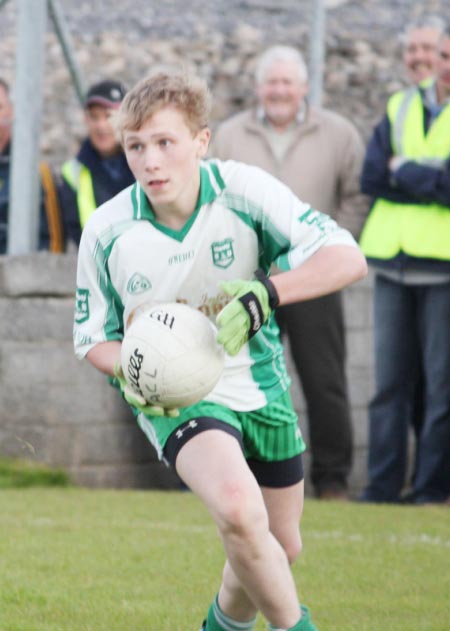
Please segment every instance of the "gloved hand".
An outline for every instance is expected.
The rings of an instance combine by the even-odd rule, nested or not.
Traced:
[[[179,410],[176,408],[167,408],[149,403],[140,395],[133,390],[126,380],[119,361],[114,365],[114,374],[118,381],[124,398],[131,406],[137,409],[145,415],[152,416],[166,416],[171,418],[175,418],[179,416]]]
[[[236,355],[247,341],[256,334],[269,317],[272,311],[279,303],[279,298],[275,287],[262,271],[258,271],[255,275],[257,280],[248,281],[242,280],[226,281],[219,283],[219,287],[228,295],[235,298],[221,310],[216,319],[219,330],[217,337],[217,341],[222,344],[229,355]]]

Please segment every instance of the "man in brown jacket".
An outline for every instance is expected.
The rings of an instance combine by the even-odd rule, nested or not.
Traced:
[[[267,50],[260,58],[256,73],[257,106],[234,116],[220,125],[213,137],[210,155],[222,159],[233,159],[261,167],[288,185],[301,199],[334,218],[357,238],[364,221],[367,205],[359,190],[359,178],[365,151],[362,140],[354,126],[341,116],[330,111],[310,106],[306,99],[308,88],[307,68],[301,55],[294,47],[276,46]],[[340,292],[325,297],[283,307],[278,318],[289,339],[293,359],[301,382],[307,405],[311,451],[311,478],[317,497],[324,499],[347,499],[347,482],[352,463],[352,428],[345,370],[345,332]]]

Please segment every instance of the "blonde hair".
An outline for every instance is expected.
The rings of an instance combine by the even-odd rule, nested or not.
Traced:
[[[195,135],[202,129],[208,126],[211,104],[210,92],[205,81],[193,74],[185,73],[158,72],[149,76],[138,82],[132,90],[127,93],[113,121],[119,139],[123,141],[124,131],[138,131],[152,115],[163,107],[172,106],[176,108],[183,114],[185,121],[191,132]]]

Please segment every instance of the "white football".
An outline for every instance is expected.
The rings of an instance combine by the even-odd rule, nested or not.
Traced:
[[[199,311],[186,305],[178,303],[166,303],[147,308],[138,312],[124,335],[121,352],[121,363],[123,372],[128,383],[134,391],[143,396],[148,402],[165,407],[184,407],[194,404],[211,392],[221,376],[224,363],[224,350],[216,341],[216,329],[210,320]]]

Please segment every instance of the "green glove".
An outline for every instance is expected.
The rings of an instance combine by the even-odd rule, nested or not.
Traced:
[[[125,400],[133,407],[137,409],[145,415],[150,416],[166,416],[171,418],[175,418],[179,416],[179,410],[176,408],[166,408],[148,403],[142,396],[133,390],[126,380],[119,362],[117,362],[114,367],[114,374],[119,383],[122,394]]]
[[[219,287],[227,294],[235,298],[220,311],[216,319],[219,330],[217,337],[217,341],[222,344],[229,355],[236,355],[248,340],[256,334],[269,317],[272,311],[279,304],[279,298],[274,286],[261,270],[255,274],[257,280],[248,281],[244,280],[237,280],[219,283]]]

